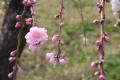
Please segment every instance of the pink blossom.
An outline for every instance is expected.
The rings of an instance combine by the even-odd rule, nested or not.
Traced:
[[[37,46],[38,45],[34,45],[30,44],[29,46],[29,50],[33,52],[36,50]]]
[[[64,42],[62,41],[60,41],[60,45],[63,46],[64,46]]]
[[[46,55],[46,59],[49,59],[54,58],[54,53],[47,53]]]
[[[17,66],[17,72],[23,72],[23,69],[19,66]]]
[[[106,32],[103,33],[105,34],[103,35],[108,36],[108,33]]]
[[[56,20],[60,19],[59,18],[59,15],[55,15],[54,18]]]
[[[96,40],[96,44],[97,46],[101,46],[102,45],[102,41],[98,40],[97,42]]]
[[[98,8],[102,8],[103,6],[101,3],[97,3],[96,5]]]
[[[92,62],[91,64],[91,68],[95,69],[98,65],[98,62]]]
[[[12,72],[8,74],[8,78],[12,78],[13,76],[13,72]]]
[[[15,26],[16,29],[17,27],[17,29],[21,27],[22,26],[21,22],[17,22]]]
[[[62,10],[62,14],[65,14],[66,12],[66,10],[63,6]]]
[[[29,32],[25,35],[26,42],[32,45],[34,45],[38,44],[42,41],[47,41],[48,39],[47,30],[44,28],[32,27]]]
[[[98,24],[99,22],[99,21],[95,19],[94,21],[93,19],[93,24]]]
[[[62,22],[58,25],[60,25],[60,27],[64,27],[64,23]]]
[[[22,18],[22,16],[20,15],[16,15],[16,19],[18,20],[21,20]]]
[[[17,70],[17,66],[15,64],[13,67],[13,71],[16,71]]]
[[[59,35],[54,35],[52,39],[52,42],[57,42],[59,39]]]
[[[32,18],[28,18],[27,20],[26,18],[26,24],[30,25],[31,23],[32,25],[33,19]]]
[[[28,0],[23,0],[22,4],[23,3],[25,5],[27,5]]]
[[[66,56],[65,55],[65,53],[63,51],[60,53],[60,57]]]
[[[105,76],[104,75],[100,75],[99,78],[101,80],[105,80]]]
[[[37,3],[37,0],[34,0],[32,1],[34,5],[35,4]]]
[[[56,58],[54,56],[53,58],[51,57],[49,61],[49,62],[55,66],[56,66]]]
[[[14,57],[16,53],[16,51],[12,51],[10,54],[11,57]]]
[[[59,62],[62,66],[65,66],[66,65],[66,61],[64,59],[60,59]]]
[[[101,74],[99,72],[95,72],[94,75],[95,76],[97,77]]]
[[[39,45],[42,46],[44,45],[44,42],[40,42]]]
[[[107,43],[111,42],[110,41],[109,37],[105,36],[105,42]]]
[[[9,57],[9,62],[13,62],[15,59],[15,57]]]

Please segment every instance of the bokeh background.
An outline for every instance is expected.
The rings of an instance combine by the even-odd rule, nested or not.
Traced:
[[[39,25],[39,27],[45,27],[48,31],[49,37],[49,41],[43,47],[39,47],[35,52],[30,52],[28,49],[28,43],[26,46],[22,54],[21,58],[20,65],[23,69],[23,73],[18,73],[18,80],[96,80],[98,79],[93,76],[94,72],[99,70],[98,68],[94,70],[93,71],[90,67],[90,63],[93,61],[99,60],[99,58],[96,45],[95,46],[95,41],[99,39],[99,25],[96,25],[92,24],[93,19],[100,19],[100,15],[98,12],[98,8],[96,8],[95,4],[101,0],[81,0],[82,2],[81,3],[77,0],[64,0],[64,5],[66,9],[66,14],[63,16],[64,20],[65,26],[62,30],[62,40],[65,41],[65,45],[62,49],[66,54],[67,65],[63,67],[59,65],[55,66],[55,67],[50,64],[45,58],[45,54],[49,52],[52,52],[57,53],[57,44],[53,44],[51,40],[52,36],[58,32],[58,26],[59,22],[54,20],[54,14],[55,16],[58,12],[59,14],[60,6],[60,0],[38,0],[38,2],[36,6],[36,14],[35,18]],[[106,16],[105,27],[105,31],[109,34],[111,42],[108,44],[105,43],[105,61],[104,66],[105,70],[107,73],[106,80],[120,80],[120,27],[115,27],[113,26],[116,21],[115,17],[113,16],[110,3],[107,3],[105,8]],[[0,26],[2,26],[2,23],[5,11],[4,8],[4,2],[1,1],[0,6]],[[80,4],[81,4],[82,4],[83,10],[84,22],[84,26],[83,26],[82,26],[80,13]],[[85,47],[84,27],[85,27],[86,36],[87,40],[86,42],[86,46]]]

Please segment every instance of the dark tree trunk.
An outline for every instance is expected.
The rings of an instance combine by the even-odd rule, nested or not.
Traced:
[[[8,79],[8,73],[12,72],[12,67],[14,64],[9,62],[8,60],[10,52],[16,49],[17,45],[17,37],[19,30],[20,29],[15,29],[15,25],[17,21],[16,20],[16,16],[17,14],[21,14],[23,10],[24,6],[22,3],[22,0],[11,0],[9,5],[8,6],[7,10],[6,8],[5,18],[4,16],[2,31],[1,31],[2,33],[0,35],[0,80],[11,80],[13,79]],[[21,46],[20,51],[21,53],[25,45],[25,41],[26,42],[24,37],[25,35],[29,30],[30,26],[28,26],[26,25],[22,34],[23,36],[22,35]],[[30,9],[28,6],[25,11],[25,17],[31,17]]]

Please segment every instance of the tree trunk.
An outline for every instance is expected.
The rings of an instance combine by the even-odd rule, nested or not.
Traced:
[[[3,22],[2,33],[0,35],[0,80],[13,80],[8,78],[8,73],[12,72],[12,67],[14,64],[15,63],[11,63],[8,61],[10,54],[10,52],[16,49],[17,47],[17,36],[19,31],[20,30],[15,28],[16,21],[17,23],[16,19],[16,15],[18,14],[21,14],[23,10],[24,6],[22,3],[23,0],[11,0],[9,4],[7,10],[6,8],[5,16]],[[21,49],[20,51],[21,53],[24,47],[26,42],[24,37],[25,35],[29,30],[30,26],[28,26],[26,25],[22,34],[23,36],[22,35],[21,45]],[[30,7],[27,7],[25,11],[25,17],[31,17]]]

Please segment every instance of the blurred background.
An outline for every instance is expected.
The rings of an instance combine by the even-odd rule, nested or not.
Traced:
[[[66,55],[65,59],[67,60],[67,65],[63,67],[59,65],[55,66],[55,67],[50,64],[48,60],[45,59],[45,54],[49,52],[52,52],[57,53],[57,44],[53,44],[51,40],[52,36],[58,32],[58,28],[59,22],[54,20],[54,16],[59,13],[60,7],[60,0],[38,0],[38,2],[36,6],[36,14],[35,18],[39,25],[39,27],[45,27],[48,31],[49,37],[49,41],[43,47],[39,47],[35,52],[30,52],[28,49],[28,43],[22,54],[21,59],[20,65],[23,69],[23,73],[18,73],[18,80],[96,80],[98,79],[94,77],[94,72],[99,70],[98,68],[94,70],[93,71],[90,67],[91,62],[99,60],[99,58],[96,45],[95,44],[96,40],[100,39],[99,38],[99,25],[95,25],[91,22],[95,19],[100,19],[100,15],[98,12],[98,8],[96,7],[96,3],[100,1],[98,0],[80,0],[83,2],[79,3],[81,2],[78,0],[64,0],[64,5],[66,9],[66,13],[63,17],[65,25],[65,26],[62,30],[62,40],[65,41],[65,46],[61,48],[63,49]],[[108,44],[105,43],[105,61],[104,66],[105,70],[107,73],[107,79],[105,80],[120,80],[120,27],[115,27],[113,26],[116,21],[115,17],[113,16],[111,7],[110,3],[107,3],[105,8],[106,16],[105,27],[105,31],[108,32],[111,42]],[[4,2],[0,2],[0,26],[2,26],[2,23],[5,11],[4,8]],[[80,4],[82,4],[83,9],[84,25],[84,27],[81,22],[80,8]],[[84,28],[85,26],[86,38],[86,47],[85,45]]]

